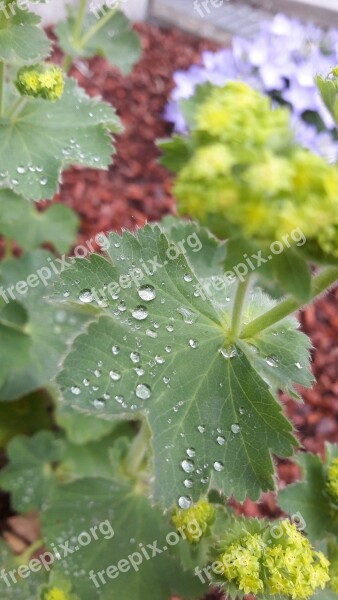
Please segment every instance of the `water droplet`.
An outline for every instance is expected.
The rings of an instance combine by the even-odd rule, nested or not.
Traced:
[[[132,316],[137,320],[142,320],[146,319],[148,315],[148,311],[145,307],[141,306],[137,306],[132,312]]]
[[[145,285],[140,287],[137,291],[138,294],[141,299],[148,302],[155,299],[156,297],[156,292],[152,285]]]
[[[131,352],[130,357],[133,363],[136,364],[140,362],[140,354],[138,352],[134,351],[135,352]]]
[[[183,483],[185,487],[191,489],[193,485],[193,481],[190,479],[185,479]]]
[[[112,370],[109,373],[110,378],[114,381],[117,381],[121,379],[121,374],[119,372]]]
[[[84,303],[88,303],[92,302],[94,297],[92,292],[88,289],[86,289],[81,291],[79,296],[79,300]]]
[[[105,401],[102,399],[94,399],[92,403],[95,409],[101,409],[105,407]]]
[[[137,397],[143,400],[149,399],[151,395],[151,390],[149,386],[145,384],[138,384],[136,388],[135,393]]]
[[[303,369],[303,365],[302,367],[301,363],[297,362],[296,364],[295,362],[295,366],[300,370]]]
[[[196,454],[196,450],[193,448],[189,448],[186,450],[186,454],[191,458],[195,456]]]
[[[224,445],[225,441],[225,438],[222,436],[218,436],[216,441],[218,441],[216,442],[220,445]]]
[[[191,282],[193,278],[191,274],[190,273],[186,273],[183,277],[184,281],[187,282]]]
[[[240,432],[240,428],[239,424],[236,423],[231,425],[231,431],[235,434],[239,433]]]
[[[40,180],[40,184],[43,186],[47,185],[48,181],[48,179],[46,178],[41,178]]]
[[[41,166],[36,166],[36,171],[39,173],[43,172],[43,167]]]
[[[90,381],[86,378],[84,378],[83,380],[83,384],[86,388],[87,387],[90,385]]]
[[[178,503],[179,508],[184,509],[188,509],[191,505],[192,501],[191,500],[188,496],[180,496],[182,497],[179,497],[177,504]]]
[[[117,307],[120,312],[122,312],[126,311],[127,307],[125,302],[123,301],[121,301]]]
[[[205,425],[198,425],[197,428],[200,433],[204,433],[206,428]]]
[[[97,378],[101,377],[102,373],[100,369],[96,369],[94,372],[95,377]]]
[[[117,403],[122,404],[124,400],[124,397],[121,395],[116,395],[115,398],[116,402],[119,402]]]
[[[187,324],[192,324],[196,321],[197,317],[197,314],[191,311],[185,307],[178,307],[180,308],[176,309],[178,313],[182,315],[183,321]]]
[[[170,378],[165,376],[163,378],[163,383],[167,385],[169,384],[170,380]]]
[[[170,325],[166,325],[166,330],[170,333],[172,333],[174,331],[174,327],[173,326],[169,324]]]
[[[214,469],[219,472],[223,470],[224,468],[224,464],[219,461],[215,461],[213,464]]]
[[[192,461],[188,459],[184,459],[181,463],[181,466],[184,472],[189,473],[193,472],[195,467],[193,461]]]
[[[193,339],[190,339],[189,342],[189,346],[194,349],[196,349],[198,347],[198,343],[197,340]]]
[[[79,395],[81,392],[80,388],[77,386],[72,386],[71,389],[71,393],[74,395]]]
[[[151,329],[147,329],[146,331],[146,335],[149,337],[153,338],[157,338],[157,332],[155,332],[155,331]]]
[[[142,368],[135,368],[135,371],[138,376],[143,376],[144,374],[144,369]]]
[[[20,165],[21,166],[18,166],[16,170],[19,174],[23,174],[26,173],[26,168],[24,166]]]
[[[113,346],[112,347],[112,351],[113,355],[118,355],[120,350],[119,346],[115,345]]]
[[[237,356],[238,353],[236,347],[233,345],[231,345],[226,348],[220,348],[219,353],[226,359],[232,358],[236,356]]]
[[[165,359],[161,356],[160,355],[156,355],[155,358],[156,363],[159,364],[163,364],[165,363]]]
[[[269,366],[274,367],[278,367],[278,358],[273,355],[266,357],[266,362]]]
[[[245,409],[242,407],[239,408],[239,412],[242,416],[245,412]]]

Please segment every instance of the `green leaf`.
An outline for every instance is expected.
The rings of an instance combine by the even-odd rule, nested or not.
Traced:
[[[50,42],[42,29],[37,26],[40,24],[40,19],[36,14],[21,10],[15,5],[16,15],[12,15],[9,7],[3,8],[0,14],[0,59],[6,62],[15,63],[20,62],[29,63],[34,61],[38,62],[50,54]],[[8,16],[6,16],[5,9]]]
[[[131,30],[129,21],[121,11],[111,10],[105,6],[97,12],[106,15],[100,20],[93,14],[87,16],[84,20],[82,31],[82,35],[77,43],[74,43],[72,34],[76,18],[76,13],[71,11],[66,21],[58,24],[55,29],[60,46],[65,53],[74,57],[79,56],[85,58],[89,58],[98,55],[107,59],[111,65],[115,66],[125,75],[129,73],[134,65],[138,60],[140,56],[140,43],[137,35]]]
[[[14,556],[8,546],[0,539],[0,560],[1,568],[5,570],[4,577],[0,577],[0,597],[4,600],[36,600],[39,596],[40,586],[44,584],[48,578],[48,573],[43,567],[37,572],[29,571],[28,577],[24,578],[20,578],[17,573],[14,572],[15,584],[10,575],[9,572],[15,569],[17,570],[20,565],[24,564],[20,556]]]
[[[116,427],[116,423],[109,421],[85,415],[75,412],[65,404],[58,404],[56,408],[56,422],[61,428],[65,430],[67,437],[73,444],[82,445],[86,444],[90,442],[99,440],[110,433]]]
[[[178,135],[173,135],[172,138],[157,141],[157,145],[162,152],[163,153],[159,160],[160,164],[167,168],[170,171],[177,173],[182,167],[191,157],[193,149],[190,140]]]
[[[332,507],[325,493],[326,475],[320,457],[309,453],[304,453],[297,456],[297,462],[301,467],[304,479],[303,481],[289,485],[280,491],[278,495],[278,504],[287,514],[301,514],[302,518],[306,524],[305,531],[312,542],[323,539],[329,534],[338,535],[338,517],[337,512]]]
[[[2,311],[0,307],[0,329],[2,342],[0,348],[0,399],[5,400],[14,400],[36,389],[50,384],[57,373],[61,357],[65,354],[67,345],[89,317],[66,307],[57,309],[45,300],[46,287],[55,276],[51,267],[60,268],[59,264],[49,252],[37,250],[24,255],[19,259],[10,259],[2,262],[1,284],[0,293],[4,299]],[[18,300],[12,300],[13,295]]]
[[[48,497],[55,483],[52,465],[61,459],[63,451],[63,442],[56,437],[52,432],[42,431],[31,438],[24,436],[18,436],[10,442],[7,449],[9,462],[0,472],[0,486],[5,490],[11,493],[12,505],[16,511],[24,513],[34,509],[41,509]]]
[[[56,297],[63,299],[66,290],[68,302],[81,306],[90,302],[97,312],[97,321],[91,324],[86,333],[76,339],[59,378],[64,403],[75,411],[107,419],[143,417],[148,420],[152,434],[155,476],[154,492],[156,500],[168,506],[186,494],[195,499],[207,491],[209,478],[210,485],[241,500],[247,495],[256,499],[261,491],[274,488],[271,452],[281,456],[290,455],[295,441],[291,434],[291,426],[281,413],[281,408],[265,381],[265,373],[259,373],[242,348],[226,348],[231,302],[224,302],[224,306],[200,293],[201,284],[176,246],[167,239],[158,226],[147,226],[135,235],[125,232],[122,237],[115,234],[110,235],[109,262],[100,256],[77,261],[72,272],[64,272],[56,288]],[[191,463],[186,463],[190,449],[196,453]],[[190,479],[194,483],[190,490],[183,482]],[[142,279],[136,279],[136,268],[141,269]]]
[[[311,276],[308,264],[300,254],[292,248],[286,249],[280,254],[273,254],[271,262],[272,269],[277,281],[281,286],[285,293],[289,293],[299,300],[304,303],[309,300],[311,288]]]
[[[34,393],[16,402],[4,403],[0,403],[0,448],[3,447],[16,435],[22,434],[31,435],[40,429],[46,429],[51,427],[51,417],[48,411],[47,399],[41,394]]]
[[[74,551],[55,565],[56,572],[67,572],[73,584],[73,588],[82,600],[119,598],[119,600],[146,600],[150,594],[157,600],[167,600],[172,595],[196,599],[206,592],[207,586],[202,586],[197,577],[183,572],[178,560],[171,558],[166,537],[173,530],[168,521],[157,508],[152,508],[144,495],[135,492],[129,484],[123,481],[113,482],[98,478],[90,478],[77,481],[54,490],[48,509],[42,513],[42,529],[47,546],[56,540],[71,540],[70,547]],[[97,573],[117,564],[121,565],[121,571],[116,570],[114,578],[109,579],[107,575],[105,585],[97,578],[98,589],[89,577],[91,572]],[[140,543],[149,553],[149,559],[140,554],[142,563],[135,570],[129,562],[133,553],[140,552]],[[88,539],[88,535],[81,537],[81,533],[86,532],[90,535],[91,528],[95,528],[96,535],[86,547],[76,541]],[[155,542],[161,552],[152,557],[153,551],[146,546]],[[82,577],[76,576],[81,571]],[[133,559],[138,560],[135,554]],[[127,569],[126,559],[129,565]]]
[[[67,79],[62,97],[54,103],[41,99],[29,99],[17,117],[0,120],[0,136],[3,141],[0,150],[0,160],[2,175],[0,187],[9,188],[28,199],[37,200],[51,198],[57,190],[62,169],[71,164],[78,164],[94,168],[106,168],[110,163],[114,149],[108,131],[116,132],[121,131],[119,121],[113,108],[95,98],[89,98],[73,79]]]
[[[169,241],[174,242],[183,253],[190,267],[200,279],[223,273],[223,265],[225,250],[225,244],[219,240],[205,228],[194,222],[190,222],[168,216],[161,220],[159,225],[166,235]]]
[[[10,190],[0,190],[0,234],[15,241],[25,250],[31,250],[36,248],[45,242],[48,242],[61,254],[68,250],[74,241],[78,225],[78,218],[73,211],[69,208],[60,204],[54,204],[41,213],[25,199],[19,196]]]

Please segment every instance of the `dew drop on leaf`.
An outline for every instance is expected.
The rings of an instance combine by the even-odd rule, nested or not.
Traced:
[[[216,442],[220,445],[224,445],[225,441],[225,438],[222,436],[218,436],[216,441],[218,441]]]
[[[119,346],[115,345],[113,346],[112,347],[112,351],[113,355],[118,355],[120,350]]]
[[[181,466],[184,472],[189,473],[193,472],[195,467],[193,461],[192,461],[188,459],[184,459],[181,463]]]
[[[198,347],[198,343],[197,340],[193,339],[190,339],[189,342],[189,346],[194,349],[196,349]]]
[[[137,291],[138,294],[141,299],[148,302],[155,299],[156,297],[156,292],[153,286],[149,285],[145,285],[140,287]]]
[[[186,273],[183,278],[185,282],[191,282],[193,278],[192,278],[191,274],[187,273]]]
[[[237,350],[235,346],[233,345],[228,346],[230,347],[224,348],[220,348],[219,353],[226,359],[232,358],[236,356],[237,356]]]
[[[213,464],[214,469],[219,472],[223,470],[224,468],[224,464],[219,461],[215,461]]]
[[[145,307],[141,306],[137,306],[132,312],[132,316],[137,320],[142,320],[146,319],[148,315],[148,311]]]
[[[121,376],[122,375],[118,372],[113,370],[112,369],[109,373],[110,378],[114,381],[116,381],[120,380]]]
[[[200,433],[204,433],[206,428],[205,429],[205,425],[198,425],[197,428]]]
[[[185,479],[183,483],[186,488],[192,488],[193,484],[193,481],[190,479]]]
[[[239,424],[236,423],[231,425],[231,431],[235,434],[239,433],[240,432],[240,428]]]
[[[266,362],[269,366],[274,367],[278,367],[278,358],[272,355],[266,358]]]
[[[186,454],[191,458],[195,456],[196,454],[196,450],[193,448],[189,448],[186,450]]]
[[[134,364],[136,364],[140,362],[140,354],[137,352],[135,351],[130,353],[130,358]]]
[[[72,386],[71,389],[71,393],[74,395],[79,395],[81,392],[80,388],[77,386]]]
[[[300,370],[304,367],[300,364],[302,363],[297,362],[296,364],[295,362],[295,366]]]
[[[149,399],[151,395],[151,390],[149,386],[145,384],[138,384],[136,388],[135,393],[137,397],[143,400]]]
[[[192,501],[191,500],[188,496],[180,496],[182,497],[179,497],[177,504],[178,503],[179,508],[184,509],[188,509],[191,505]]]
[[[86,289],[84,290],[82,290],[79,295],[79,300],[84,303],[89,303],[93,301],[93,295],[91,291],[92,290]]]
[[[26,168],[24,166],[20,165],[21,166],[18,166],[16,170],[19,174],[23,174],[26,173]]]

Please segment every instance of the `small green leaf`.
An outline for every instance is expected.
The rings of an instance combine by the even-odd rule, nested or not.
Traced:
[[[40,387],[50,384],[58,370],[61,356],[66,352],[67,345],[89,317],[64,307],[57,309],[45,300],[46,286],[56,277],[51,265],[60,270],[59,261],[47,252],[40,249],[24,255],[19,259],[9,259],[2,263],[1,283],[0,292],[4,300],[0,314],[0,330],[2,338],[0,349],[0,399],[5,400],[14,400]],[[18,300],[12,300],[13,295]]]
[[[9,464],[2,469],[0,475],[0,484],[3,489],[11,493],[12,505],[16,511],[25,513],[33,509],[41,509],[48,497],[55,483],[52,464],[60,461],[63,451],[63,442],[55,437],[52,432],[42,431],[31,438],[24,436],[18,436],[10,442],[7,448]]]
[[[326,477],[322,461],[319,456],[308,453],[298,454],[297,461],[302,470],[304,480],[287,486],[278,493],[278,504],[285,512],[291,515],[300,514],[305,522],[305,531],[312,542],[324,539],[330,534],[338,535],[338,517],[337,512],[332,507],[325,493]]]
[[[89,98],[76,84],[74,80],[67,79],[63,96],[54,103],[39,99],[28,99],[18,116],[12,119],[0,119],[0,135],[3,142],[0,149],[0,163],[3,176],[0,183],[1,188],[10,188],[25,198],[33,200],[50,199],[58,189],[61,170],[72,163],[94,168],[106,168],[110,163],[114,150],[109,132],[121,132],[119,121],[113,108],[95,98]]]
[[[110,433],[116,426],[116,423],[86,415],[75,412],[64,404],[58,404],[56,408],[56,423],[65,431],[70,442],[78,445],[82,445],[99,440]]]
[[[42,393],[34,393],[18,401],[9,403],[1,402],[0,405],[0,448],[3,447],[16,435],[22,434],[31,435],[40,429],[46,429],[52,426],[51,417],[49,413],[47,400]]]
[[[36,14],[21,10],[15,5],[16,14],[12,15],[9,6],[4,5],[0,14],[0,59],[6,62],[15,63],[21,62],[28,63],[35,61],[37,62],[48,56],[50,52],[50,42],[42,29],[37,26],[40,24],[40,19]]]
[[[106,14],[100,21],[94,14],[87,15],[84,21],[82,31],[82,35],[77,43],[73,42],[73,33],[76,14],[71,10],[66,21],[60,23],[56,26],[55,30],[60,46],[65,53],[74,57],[79,56],[85,58],[89,58],[97,55],[102,56],[108,60],[111,65],[115,66],[125,75],[129,73],[139,58],[140,54],[140,43],[137,35],[131,30],[129,21],[121,11],[111,10],[104,6],[99,12]]]
[[[86,547],[71,541],[70,546],[74,551],[55,565],[56,572],[68,572],[74,589],[82,600],[93,600],[93,597],[102,600],[117,598],[121,600],[147,600],[150,595],[157,600],[167,600],[174,594],[187,599],[201,597],[207,590],[193,574],[183,571],[178,560],[171,557],[166,537],[173,529],[168,520],[157,508],[152,508],[144,494],[136,493],[128,483],[122,480],[112,482],[98,478],[86,478],[55,489],[49,503],[49,507],[42,515],[42,529],[47,546],[56,540],[76,540],[81,533],[95,531],[96,536]],[[98,576],[90,578],[90,573],[104,573],[108,566],[116,566],[114,578],[105,577],[105,585]],[[140,554],[142,563],[134,569],[131,560],[139,561],[135,553],[140,553],[140,545],[148,552],[149,560],[144,554]],[[155,543],[158,550],[154,556],[152,549],[146,545]],[[76,576],[79,571],[84,573],[81,577]],[[121,571],[118,570],[117,565],[121,565]]]
[[[271,262],[272,269],[277,281],[281,286],[284,292],[292,295],[305,304],[309,300],[311,288],[311,276],[309,266],[302,256],[294,248],[285,248],[281,254],[273,254]]]
[[[60,204],[53,204],[44,211],[40,212],[26,200],[10,190],[0,190],[0,233],[17,242],[21,248],[27,251],[38,247],[45,242],[48,242],[61,254],[68,250],[74,241],[78,225],[78,218],[73,211],[69,208]]]
[[[147,226],[133,235],[125,231],[122,237],[115,234],[110,235],[109,262],[100,256],[77,261],[72,272],[64,272],[54,294],[62,300],[67,290],[67,302],[80,306],[89,304],[97,311],[97,320],[90,325],[86,333],[76,339],[59,378],[64,402],[69,409],[109,420],[120,418],[147,418],[151,430],[155,473],[154,495],[157,501],[169,506],[183,496],[190,496],[194,499],[207,492],[209,485],[241,500],[247,495],[257,499],[261,490],[271,489],[274,485],[271,452],[281,456],[290,455],[295,441],[291,434],[291,426],[281,413],[281,408],[266,381],[266,372],[257,369],[245,344],[228,348],[226,342],[229,330],[232,301],[226,302],[226,290],[223,305],[213,295],[201,297],[201,284],[177,246],[169,241],[158,226]],[[256,312],[249,303],[246,315]],[[254,296],[253,305],[258,303]]]
[[[184,163],[188,161],[191,158],[192,150],[190,141],[178,135],[173,135],[172,138],[160,140],[157,143],[158,147],[163,153],[159,160],[160,164],[167,168],[170,171],[175,173],[179,171]]]

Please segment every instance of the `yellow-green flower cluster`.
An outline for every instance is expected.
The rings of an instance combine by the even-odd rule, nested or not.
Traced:
[[[233,583],[246,594],[251,593],[257,594],[260,592],[271,595],[278,594],[294,599],[308,599],[318,587],[323,589],[329,578],[328,570],[329,562],[321,552],[316,552],[312,549],[308,540],[299,533],[294,525],[287,520],[282,520],[277,527],[272,527],[262,534],[247,534],[224,550],[220,558],[223,567],[222,576],[227,580]]]
[[[330,578],[329,586],[331,590],[338,594],[338,545],[334,544],[330,544],[329,547],[330,570],[329,572]]]
[[[53,587],[44,594],[43,599],[44,600],[68,600],[68,595],[63,591],[55,587]]]
[[[33,66],[21,68],[18,73],[15,84],[20,94],[37,98],[42,98],[53,102],[62,96],[64,85],[63,74],[61,69],[54,65],[35,65]]]
[[[338,503],[338,457],[333,459],[328,468],[327,477],[327,489],[330,496],[334,502]]]
[[[269,99],[240,82],[230,82],[222,88],[213,88],[205,100],[196,109],[194,125],[189,142],[191,154],[179,172],[174,189],[180,213],[195,217],[208,226],[219,236],[225,236],[225,222],[236,226],[247,236],[255,239],[275,241],[299,228],[320,254],[325,253],[338,257],[338,169],[298,145],[293,141],[287,108],[271,109]]]
[[[172,522],[180,533],[181,533],[182,537],[187,539],[189,543],[197,543],[207,531],[214,519],[215,515],[215,510],[213,506],[205,500],[201,499],[196,504],[192,504],[189,508],[184,510],[176,508],[175,509],[172,516]]]

